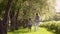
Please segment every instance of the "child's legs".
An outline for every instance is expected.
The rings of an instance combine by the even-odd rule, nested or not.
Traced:
[[[30,32],[31,30],[32,24],[31,26],[30,24]]]
[[[30,24],[28,28],[29,30],[30,32],[31,30],[31,26]]]

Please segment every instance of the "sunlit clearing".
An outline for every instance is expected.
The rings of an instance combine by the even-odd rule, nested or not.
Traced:
[[[60,12],[60,0],[56,0],[56,7],[55,5],[56,12]]]

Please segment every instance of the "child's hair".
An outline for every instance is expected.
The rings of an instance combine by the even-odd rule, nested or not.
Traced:
[[[28,19],[31,20],[31,18]]]

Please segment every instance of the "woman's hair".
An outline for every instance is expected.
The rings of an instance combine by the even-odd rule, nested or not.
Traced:
[[[38,13],[35,14],[38,15]]]

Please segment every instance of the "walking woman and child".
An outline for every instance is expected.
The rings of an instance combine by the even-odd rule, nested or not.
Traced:
[[[36,13],[35,19],[34,23],[35,21],[34,26],[34,31],[36,32],[38,30],[38,26],[40,21],[39,18],[38,13]],[[28,31],[31,31],[32,24],[32,20],[33,19],[29,18],[28,23]]]

